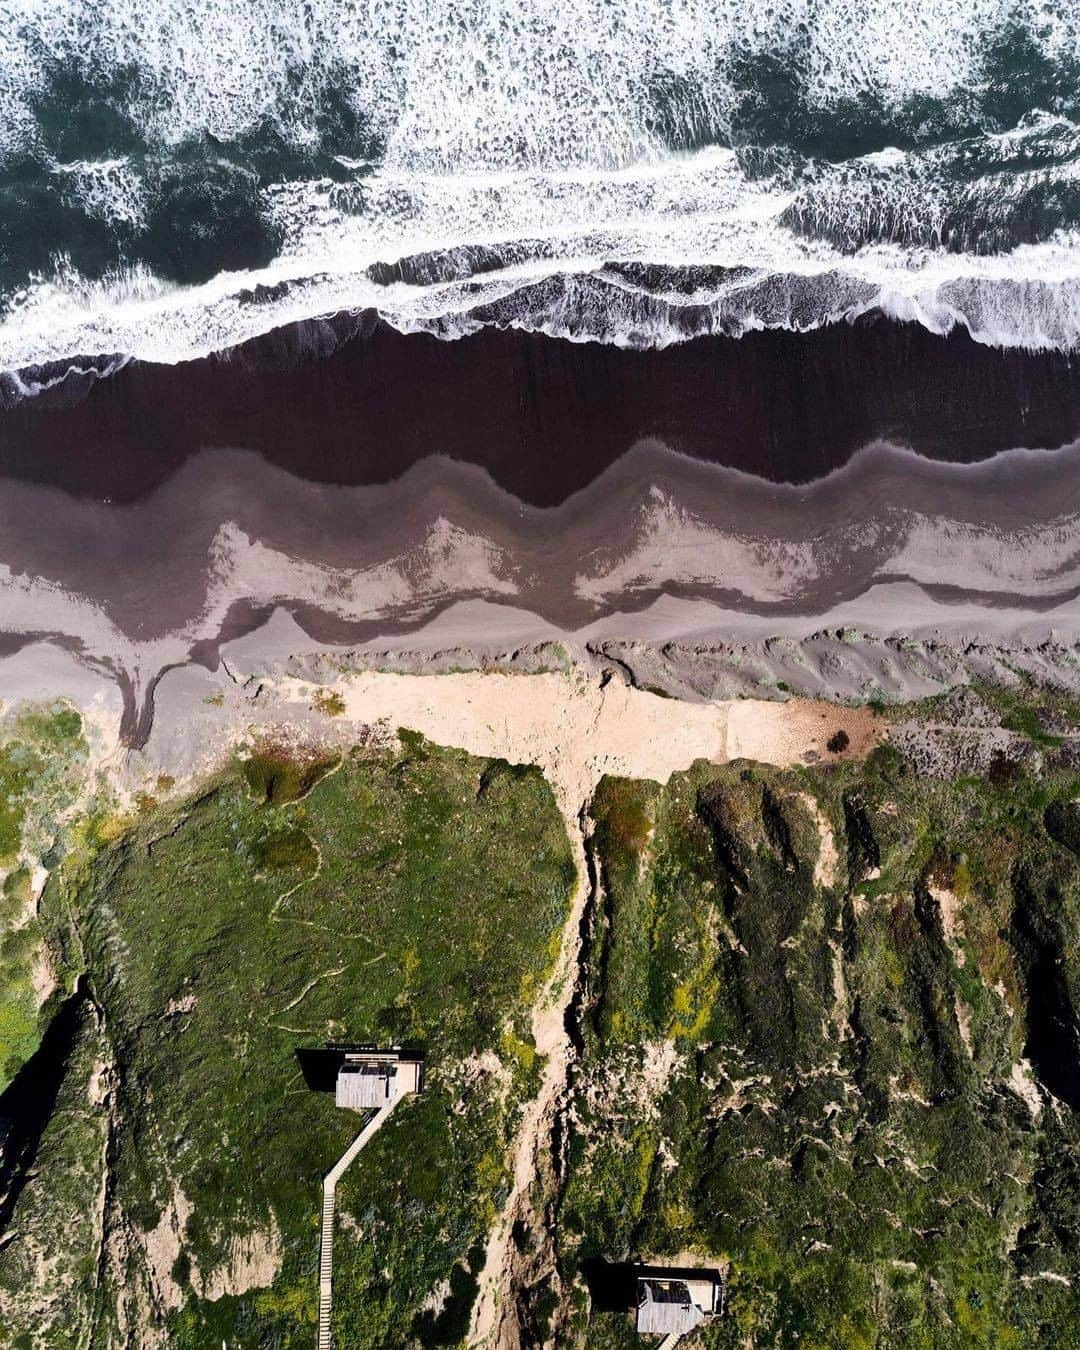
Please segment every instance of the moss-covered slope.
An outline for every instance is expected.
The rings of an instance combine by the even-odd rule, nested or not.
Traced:
[[[277,751],[174,811],[152,813],[94,856],[61,868],[46,891],[42,920],[93,1010],[111,1083],[106,1166],[98,1131],[88,1127],[77,1170],[64,1161],[77,1136],[68,1129],[62,1149],[47,1129],[12,1218],[13,1239],[0,1252],[0,1345],[67,1345],[68,1315],[55,1314],[57,1281],[70,1288],[82,1345],[309,1346],[314,1335],[320,1180],[362,1123],[306,1084],[295,1051],[333,1039],[418,1042],[429,1054],[428,1092],[402,1107],[340,1186],[335,1296],[336,1345],[360,1347],[456,1339],[469,1308],[476,1255],[505,1192],[506,1143],[534,1072],[528,1014],[556,947],[575,874],[570,849],[549,788],[539,774],[430,747],[411,737],[401,755],[353,755],[337,766],[289,766]],[[62,1234],[65,1214],[101,1209],[97,1247],[62,1270],[28,1269],[22,1235],[27,1221]],[[62,1092],[70,1096],[87,1077],[83,1052],[72,1050]],[[266,791],[266,764],[276,756],[275,790]]]
[[[1080,1344],[1078,1199],[1080,814],[1072,802],[1080,784],[1059,774],[1039,783],[1014,772],[949,783],[917,779],[900,755],[885,748],[866,764],[785,773],[741,765],[698,769],[659,786],[607,780],[596,797],[594,845],[601,883],[592,927],[568,1180],[559,1215],[565,1273],[585,1288],[597,1263],[686,1253],[730,1263],[729,1314],[703,1335],[703,1344],[833,1346],[1060,1346]],[[627,1315],[587,1310],[581,1298],[575,1328],[590,1347],[635,1342]]]
[[[0,717],[0,1094],[38,1046],[42,1028],[39,1007],[48,991],[48,970],[42,963],[42,932],[36,916],[34,872],[44,862],[51,863],[65,817],[85,784],[87,751],[80,714],[63,703],[22,706]]]

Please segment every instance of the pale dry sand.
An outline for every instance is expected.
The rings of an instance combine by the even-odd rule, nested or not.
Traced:
[[[781,704],[759,700],[737,700],[727,704],[727,759],[741,758],[781,766],[818,759],[826,760],[839,757],[829,752],[828,741],[840,731],[849,738],[844,756],[863,759],[881,739],[883,723],[868,707],[843,707],[811,700],[792,699]]]
[[[816,799],[809,793],[801,793],[798,797],[813,818],[819,837],[819,852],[814,869],[814,883],[823,887],[832,887],[836,882],[839,870],[839,855],[831,825]]]
[[[741,757],[779,766],[832,758],[825,743],[841,727],[849,734],[848,756],[863,758],[882,736],[883,724],[871,710],[843,708],[807,700],[741,700],[694,703],[662,697],[609,678],[581,673],[520,674],[466,672],[442,675],[406,675],[371,671],[338,679],[329,686],[344,700],[344,722],[415,730],[438,744],[464,749],[476,755],[538,765],[551,784],[564,815],[573,828],[601,778],[610,775],[665,781],[699,759],[717,763]],[[273,683],[284,710],[290,703],[311,704],[314,686],[292,676]]]

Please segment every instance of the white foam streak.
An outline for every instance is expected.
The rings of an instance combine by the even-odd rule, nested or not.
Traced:
[[[103,160],[81,160],[57,164],[53,171],[63,185],[63,190],[71,193],[89,215],[123,227],[136,227],[143,223],[146,207],[143,183],[126,158],[114,158]]]
[[[630,346],[661,346],[699,334],[776,327],[810,328],[879,306],[942,332],[960,323],[982,342],[1040,348],[1080,345],[1080,246],[1071,235],[988,258],[899,245],[847,249],[883,220],[901,222],[900,237],[933,242],[947,215],[934,155],[887,150],[839,165],[808,163],[794,179],[748,177],[730,149],[673,154],[672,144],[724,141],[748,71],[772,61],[795,71],[810,107],[849,106],[865,96],[884,110],[978,90],[992,43],[1015,22],[1049,58],[1080,58],[1080,10],[1052,0],[675,0],[461,0],[261,0],[252,6],[232,0],[111,0],[88,16],[82,0],[0,0],[0,157],[44,145],[37,107],[53,68],[116,84],[122,110],[154,155],[210,134],[228,143],[272,125],[286,145],[315,147],[329,93],[370,133],[375,160],[338,156],[351,178],[275,184],[264,192],[264,209],[285,235],[282,254],[271,266],[178,292],[136,266],[91,283],[64,267],[31,283],[0,324],[0,370],[110,351],[171,364],[228,348],[273,327],[337,310],[377,308],[394,327],[455,337],[490,323]],[[56,164],[55,176],[89,213],[135,231],[148,210],[138,172],[123,159]],[[430,284],[377,286],[365,269],[414,254],[503,249],[530,241],[477,276],[456,276],[449,266]],[[611,260],[748,270],[693,294],[647,291],[610,275],[588,283]],[[1015,178],[986,187],[1003,198],[1039,187],[1022,169],[1024,135],[1078,137],[1074,126],[1035,116],[1017,139]],[[289,292],[255,305],[239,292],[282,282]],[[784,214],[795,204],[821,226],[796,234]]]
[[[849,253],[795,235],[781,220],[791,194],[744,178],[732,153],[713,149],[626,171],[510,175],[410,179],[382,170],[356,184],[366,210],[357,215],[332,204],[344,194],[323,183],[299,184],[274,194],[269,205],[288,223],[289,245],[272,265],[256,272],[224,274],[191,289],[171,288],[137,266],[89,284],[66,266],[26,290],[0,329],[0,369],[111,351],[169,364],[228,348],[277,326],[337,311],[375,308],[397,329],[458,337],[488,323],[628,346],[662,346],[700,334],[777,327],[807,329],[879,308],[942,333],[961,324],[979,341],[1002,346],[1068,348],[1080,345],[1080,237],[1070,232],[999,255],[977,256],[885,244]],[[604,267],[611,260],[685,267],[712,264],[732,271],[678,291],[660,282],[654,290]],[[422,284],[378,284],[365,273],[370,264],[432,254],[431,267],[453,278]],[[477,275],[469,260],[479,250],[502,250],[508,264]],[[252,290],[282,284],[284,292],[252,304]]]

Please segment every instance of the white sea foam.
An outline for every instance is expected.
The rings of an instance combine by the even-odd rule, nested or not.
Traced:
[[[898,318],[914,320],[941,334],[960,324],[985,344],[1046,349],[1080,346],[1080,235],[1063,231],[1044,242],[985,257],[884,243],[849,252],[795,235],[781,220],[791,195],[743,179],[731,152],[710,150],[632,171],[552,176],[540,188],[537,175],[410,179],[380,170],[362,182],[366,201],[398,204],[356,215],[334,205],[330,185],[305,183],[275,192],[268,206],[288,222],[288,244],[272,265],[258,271],[219,275],[202,286],[178,289],[136,265],[89,283],[66,264],[19,295],[0,329],[0,369],[68,359],[75,354],[121,353],[169,364],[224,349],[283,324],[342,310],[377,309],[392,327],[453,338],[492,324],[628,346],[662,346],[700,334],[774,328],[808,329],[879,308]],[[426,254],[430,272],[452,278],[420,284],[372,281],[368,267]],[[681,280],[643,282],[607,264],[637,261],[675,268]],[[477,275],[469,259],[485,249],[509,260]],[[542,191],[549,208],[543,223],[529,213]],[[713,264],[728,270],[695,278],[685,269]],[[253,288],[287,285],[253,304]]]
[[[144,184],[128,160],[122,157],[103,160],[81,160],[57,164],[53,172],[63,185],[62,190],[76,198],[88,215],[122,226],[138,226],[143,222],[146,208]]]
[[[42,145],[38,106],[57,67],[116,80],[121,108],[155,155],[209,134],[226,143],[270,125],[293,147],[315,147],[328,89],[336,92],[380,147],[374,159],[337,157],[350,177],[274,184],[263,192],[263,209],[285,240],[279,258],[261,271],[220,275],[202,286],[177,290],[135,264],[91,283],[66,264],[31,281],[0,323],[0,369],[109,351],[172,363],[235,345],[274,326],[338,310],[376,309],[396,328],[454,338],[490,323],[630,346],[660,346],[702,333],[781,327],[805,329],[880,307],[940,332],[960,323],[982,342],[1043,348],[1080,346],[1080,240],[1065,229],[1043,242],[988,256],[949,252],[941,244],[954,203],[944,186],[940,146],[920,153],[888,147],[838,165],[808,160],[794,173],[752,176],[724,142],[747,91],[744,74],[772,58],[796,72],[806,106],[828,110],[869,96],[879,108],[903,109],[916,98],[964,100],[985,83],[987,52],[1010,24],[1021,25],[1048,60],[1080,59],[1080,9],[1050,0],[566,0],[309,0],[299,9],[292,0],[114,0],[88,17],[82,0],[0,0],[0,158]],[[57,163],[53,172],[89,213],[135,230],[148,209],[139,167],[114,158]],[[1027,138],[1059,138],[1066,182],[1080,148],[1078,128],[1048,115],[1012,132],[1016,163],[972,186],[970,206],[992,215],[1042,185],[1024,163]],[[745,269],[745,274],[666,289],[604,269],[609,261]],[[443,280],[375,284],[367,268],[423,254]],[[288,288],[255,304],[242,292],[283,282]],[[475,276],[466,251],[497,255]],[[875,232],[903,242],[853,246]],[[704,142],[708,147],[685,155],[670,147]]]
[[[104,73],[138,72],[131,112],[149,136],[171,144],[207,132],[226,141],[249,131],[270,117],[295,145],[313,141],[318,106],[329,81],[343,86],[352,105],[389,140],[389,162],[412,169],[629,163],[656,146],[656,92],[665,82],[680,81],[683,121],[723,127],[737,90],[732,72],[742,60],[791,59],[795,48],[809,96],[823,106],[871,90],[884,103],[902,103],[919,94],[940,98],[978,83],[987,45],[1009,22],[1026,27],[1046,53],[1059,59],[1077,51],[1080,18],[1068,0],[694,0],[486,0],[305,0],[114,0],[89,12],[83,0],[4,0],[0,8],[0,118],[9,141],[25,143],[47,66],[64,65]]]

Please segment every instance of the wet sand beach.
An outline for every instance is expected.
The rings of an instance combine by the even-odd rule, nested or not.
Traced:
[[[942,338],[917,325],[874,316],[804,332],[782,330],[700,338],[658,350],[636,350],[493,327],[454,341],[397,332],[370,314],[299,323],[206,359],[167,366],[134,361],[101,380],[75,374],[35,397],[0,408],[0,472],[19,480],[55,485],[78,495],[120,502],[136,501],[171,477],[188,458],[206,448],[242,447],[305,479],[342,484],[388,484],[432,454],[483,467],[502,488],[532,505],[555,506],[582,489],[642,439],[653,438],[692,458],[733,467],[773,482],[807,483],[820,478],[878,439],[908,446],[927,458],[970,463],[1014,447],[1056,448],[1080,436],[1080,369],[1068,353],[982,346],[959,329]]]
[[[376,653],[382,665],[505,664],[521,649],[552,644],[651,669],[667,664],[667,674],[640,678],[688,694],[702,677],[694,646],[720,643],[715,665],[732,677],[738,645],[797,644],[846,629],[882,641],[925,637],[961,652],[974,639],[1074,642],[1080,590],[1080,449],[1006,452],[973,466],[938,463],[888,445],[871,446],[813,485],[781,485],[693,460],[650,441],[639,444],[563,505],[541,509],[514,498],[478,468],[433,456],[385,486],[336,486],[299,479],[246,450],[203,451],[139,503],[102,503],[46,486],[9,481],[0,499],[0,627],[9,653],[29,643],[52,643],[117,682],[124,696],[128,734],[138,740],[149,729],[153,688],[164,671],[193,663],[217,671],[222,649],[249,634],[254,643],[278,614],[292,623],[291,658],[325,650]],[[771,658],[756,667],[748,650],[738,689],[774,693],[778,681],[827,698],[859,695],[848,673],[775,672]],[[691,661],[693,679],[678,674]]]

